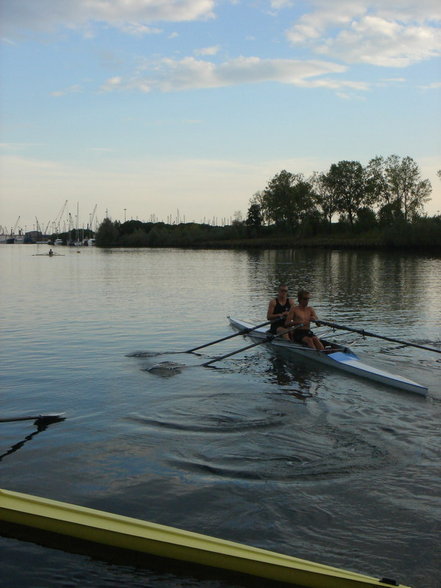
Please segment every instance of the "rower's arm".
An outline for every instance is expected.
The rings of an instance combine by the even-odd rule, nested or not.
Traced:
[[[312,307],[311,310],[310,320],[314,321],[317,325],[318,326],[320,326],[319,320],[317,315],[314,309]]]
[[[279,318],[275,315],[274,314],[274,310],[276,303],[276,301],[275,300],[271,300],[268,307],[267,316],[267,320],[273,320],[277,318]]]
[[[298,325],[302,322],[300,318],[296,315],[296,311],[295,307],[291,307],[291,308],[286,318],[286,320],[285,325],[289,326]]]

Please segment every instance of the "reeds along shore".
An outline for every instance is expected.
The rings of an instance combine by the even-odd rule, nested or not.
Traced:
[[[260,249],[306,247],[364,249],[393,249],[411,251],[428,251],[441,254],[441,215],[433,217],[422,217],[410,222],[401,221],[387,226],[376,224],[367,227],[360,224],[337,223],[330,225],[322,222],[314,224],[310,223],[298,226],[295,230],[288,231],[282,227],[272,226],[251,226],[242,221],[224,227],[193,223],[169,224],[161,223],[143,223],[139,221],[115,222],[105,219],[96,233],[96,245],[100,247],[159,247]]]

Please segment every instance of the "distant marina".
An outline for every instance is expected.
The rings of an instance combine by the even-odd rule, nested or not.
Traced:
[[[46,236],[36,231],[32,231],[24,234],[18,234],[10,235],[0,234],[0,244],[30,244],[60,246],[70,246],[74,247],[95,246],[95,237],[87,237],[76,240],[64,240],[61,238],[52,239],[51,236],[46,235]]]
[[[45,244],[57,246],[61,245],[76,246],[90,246],[95,245],[95,232],[92,228],[94,225],[96,229],[99,223],[96,218],[96,211],[97,207],[96,203],[93,210],[90,214],[86,227],[81,227],[79,202],[76,205],[76,213],[74,217],[71,212],[66,212],[68,200],[66,200],[54,219],[45,225],[40,223],[37,217],[35,217],[36,223],[33,230],[27,231],[19,226],[21,216],[18,217],[14,225],[9,232],[6,227],[0,225],[0,244]]]

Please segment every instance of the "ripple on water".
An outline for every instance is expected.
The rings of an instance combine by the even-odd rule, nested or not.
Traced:
[[[311,432],[298,427],[296,431],[288,432],[284,429],[283,419],[267,421],[251,421],[245,425],[239,421],[225,422],[217,427],[214,420],[211,425],[203,426],[181,425],[171,422],[149,421],[148,426],[164,427],[184,432],[186,436],[186,450],[182,451],[177,438],[173,444],[168,439],[167,463],[178,471],[193,475],[216,477],[219,481],[228,480],[241,480],[287,482],[324,479],[345,477],[370,470],[381,470],[392,460],[388,451],[353,433],[347,433],[343,430],[327,426]],[[243,433],[246,427],[248,439],[244,442]]]
[[[271,428],[277,425],[282,420],[275,418],[266,418],[256,419],[245,422],[238,417],[213,415],[206,417],[203,424],[198,418],[191,422],[183,422],[179,420],[161,419],[154,419],[138,415],[134,417],[130,417],[132,421],[150,428],[159,429],[170,429],[174,431],[181,431],[195,433],[218,433],[240,432],[246,429],[254,429],[252,430]]]

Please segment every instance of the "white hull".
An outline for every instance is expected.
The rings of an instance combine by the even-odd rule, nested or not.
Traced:
[[[390,373],[384,370],[363,363],[349,348],[333,343],[333,348],[335,345],[335,351],[326,353],[319,351],[294,343],[288,341],[282,338],[276,338],[268,341],[269,345],[289,351],[303,357],[349,373],[403,390],[421,395],[426,396],[428,392],[428,388],[420,384],[402,376]],[[245,321],[229,317],[230,322],[233,327],[239,330],[253,329],[254,325]],[[268,332],[267,327],[261,327],[252,331],[248,335],[251,339],[261,340],[267,338]]]

